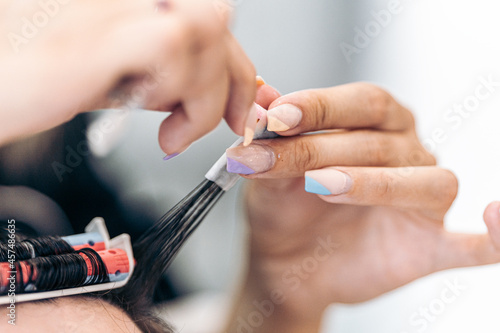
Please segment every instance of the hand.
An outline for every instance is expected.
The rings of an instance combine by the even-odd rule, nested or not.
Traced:
[[[286,128],[286,124],[294,127],[279,133],[287,138],[257,141],[245,148],[238,147],[228,151],[228,156],[245,164],[245,151],[263,149],[275,158],[266,171],[245,176],[254,180],[247,185],[246,206],[251,229],[249,269],[242,296],[237,305],[229,332],[257,321],[250,318],[255,310],[264,318],[258,327],[252,326],[253,332],[318,332],[323,311],[331,302],[351,303],[365,301],[431,273],[451,268],[500,262],[500,203],[491,204],[484,215],[490,235],[470,235],[449,233],[443,229],[443,219],[457,193],[457,180],[452,173],[434,166],[435,160],[418,142],[411,114],[384,91],[371,85],[359,83],[326,89],[303,91],[284,96],[270,103],[270,99],[259,92],[260,102],[270,109],[268,116],[274,127]],[[275,108],[284,105],[294,105],[300,110],[301,117],[293,117],[293,108]],[[305,181],[308,190],[331,195],[317,195],[304,191]],[[300,134],[318,130],[329,131],[307,135]]]
[[[0,86],[2,105],[0,109],[0,144],[58,125],[70,119],[80,112],[101,108],[114,107],[142,108],[174,112],[161,124],[159,138],[161,147],[168,154],[181,152],[191,143],[215,127],[223,117],[237,134],[242,134],[255,96],[255,72],[253,66],[227,28],[228,12],[218,5],[222,0],[169,0],[164,2],[128,0],[70,2],[60,0],[46,1],[50,6],[41,7],[37,0],[19,1],[10,0],[0,3],[0,16],[4,24],[0,31],[6,37],[0,44],[0,72],[2,76]]]

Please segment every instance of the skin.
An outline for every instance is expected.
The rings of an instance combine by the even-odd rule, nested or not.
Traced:
[[[490,203],[483,216],[489,232],[483,235],[450,233],[444,229],[443,219],[457,193],[458,183],[452,172],[434,166],[436,161],[418,142],[411,113],[381,89],[368,84],[360,83],[325,89],[302,91],[275,99],[277,92],[267,85],[258,91],[258,102],[268,109],[283,103],[291,103],[303,110],[303,118],[298,127],[280,134],[288,138],[254,142],[266,146],[283,157],[270,171],[245,177],[253,180],[246,186],[246,209],[251,230],[249,238],[250,256],[248,271],[227,330],[235,333],[241,326],[241,320],[248,322],[257,309],[255,302],[265,303],[273,311],[258,325],[251,326],[254,333],[275,332],[318,332],[323,311],[331,303],[354,303],[368,300],[429,274],[446,269],[500,263],[500,202]],[[332,167],[345,173],[352,179],[352,187],[346,194],[323,196],[304,192],[304,171]],[[339,132],[301,136],[297,134],[326,129],[344,129]]]
[[[140,332],[139,328],[133,323],[129,316],[120,309],[102,300],[98,299],[83,297],[61,297],[53,300],[47,303],[34,302],[20,303],[16,304],[16,325],[14,326],[7,323],[7,320],[0,321],[0,330],[7,333],[12,332],[59,332],[63,333],[68,332],[76,333],[81,332]]]
[[[158,7],[156,1],[125,0],[97,1],[72,1],[58,5],[49,19],[36,26],[34,17],[47,16],[37,0],[18,1],[7,0],[0,3],[0,35],[9,37],[0,40],[0,101],[0,145],[53,127],[69,120],[79,113],[95,109],[120,106],[129,109],[141,108],[174,112],[160,125],[159,136],[160,146],[168,154],[182,152],[194,141],[215,128],[223,117],[237,134],[242,135],[255,95],[255,69],[227,28],[231,8],[218,0],[169,0],[167,5]],[[25,19],[36,32],[27,35]]]

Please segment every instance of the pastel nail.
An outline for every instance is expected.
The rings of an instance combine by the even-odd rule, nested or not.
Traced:
[[[266,84],[262,77],[257,75],[256,77],[256,81],[257,87],[258,87],[262,86]]]
[[[331,195],[332,193],[324,186],[317,181],[312,178],[305,176],[305,190],[310,193],[318,194],[323,195]]]
[[[254,170],[243,164],[231,158],[227,158],[227,171],[231,173],[243,174],[247,175],[255,173],[255,170]]]
[[[269,110],[267,114],[268,123],[268,127],[267,127],[269,131],[284,131],[295,128],[299,124],[302,119],[302,111],[297,107],[291,104],[283,104]]]
[[[168,155],[167,155],[162,159],[165,161],[167,161],[174,158],[180,154],[181,153],[176,153]]]
[[[352,180],[350,176],[345,173],[332,168],[326,168],[318,170],[308,171],[305,174],[305,190],[308,192],[323,195],[338,195],[347,193],[352,188]]]
[[[261,173],[269,170],[274,166],[275,160],[274,153],[267,147],[255,144],[246,147],[240,146],[232,148],[226,150],[227,162],[227,171],[231,173],[235,173],[248,175],[256,173]]]
[[[257,112],[257,106],[254,102],[248,114],[245,126],[244,135],[244,140],[243,144],[245,147],[249,145],[253,140],[254,135],[258,117]]]

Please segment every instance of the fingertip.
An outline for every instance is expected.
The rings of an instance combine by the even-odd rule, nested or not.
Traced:
[[[180,153],[175,153],[168,155],[164,156],[163,160],[166,161],[167,161],[171,160],[180,155]]]
[[[300,123],[302,119],[303,115],[302,111],[294,105],[290,104],[282,104],[278,106],[270,109],[267,114],[268,118],[268,130],[276,132],[286,132],[295,129]]]
[[[305,189],[307,192],[325,196],[336,196],[348,193],[351,190],[353,182],[351,177],[346,173],[331,167],[322,169],[306,171],[305,174]]]
[[[488,205],[485,209],[483,216],[484,220],[488,223],[499,223],[500,221],[500,201],[495,201],[488,204]]]
[[[257,144],[253,144],[247,147],[239,146],[226,149],[227,167],[227,171],[231,173],[244,174],[249,175],[266,172],[272,169],[275,164],[276,160],[274,153],[268,146]]]
[[[245,124],[246,123],[245,118],[238,119],[232,118],[230,119],[229,117],[225,116],[224,118],[226,122],[229,127],[236,135],[240,136],[244,136],[246,127]]]
[[[500,201],[496,201],[489,204],[484,211],[483,218],[488,229],[491,238],[496,248],[500,250]]]
[[[199,129],[193,128],[193,125],[189,123],[186,116],[181,112],[171,114],[160,125],[158,137],[160,148],[169,156],[177,155],[188,149],[193,142],[205,134],[209,130],[198,128]]]
[[[332,193],[327,189],[325,185],[322,184],[311,176],[306,171],[305,176],[305,191],[311,193],[325,196],[326,195],[331,195]]]
[[[260,84],[262,85],[258,85],[257,89],[256,98],[256,103],[263,107],[263,108],[268,109],[271,104],[272,103],[282,95],[273,87],[267,84]]]

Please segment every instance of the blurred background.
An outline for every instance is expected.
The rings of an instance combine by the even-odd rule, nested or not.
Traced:
[[[440,165],[454,171],[461,182],[459,195],[446,220],[447,229],[460,232],[486,232],[481,213],[490,201],[500,199],[500,130],[500,41],[498,37],[500,3],[492,0],[357,0],[232,0],[235,12],[233,31],[254,63],[259,74],[283,94],[303,89],[325,87],[356,81],[368,81],[381,85],[415,113],[420,137],[426,147],[438,157]],[[66,139],[57,154],[45,154],[41,161],[42,152],[51,150],[38,141],[18,144],[15,149],[30,152],[31,162],[23,161],[26,170],[21,170],[13,159],[0,159],[0,183],[6,185],[28,185],[57,200],[77,231],[95,215],[106,217],[112,235],[126,230],[133,235],[138,234],[162,215],[200,182],[208,169],[236,138],[224,123],[180,156],[165,163],[157,142],[158,125],[165,115],[149,112],[120,113],[108,111],[80,117],[62,129],[51,131],[48,136]],[[500,264],[478,268],[453,270],[432,275],[369,302],[353,306],[334,305],[325,313],[324,332],[393,332],[397,333],[432,332],[500,332],[500,286]],[[176,299],[166,306],[165,313],[185,333],[216,333],[231,300],[227,295],[235,289],[245,260],[245,223],[239,198],[241,183],[225,195],[183,249],[169,271],[165,284],[165,292]],[[71,147],[76,147],[85,137],[86,128],[92,154],[70,167],[72,171],[57,175],[53,168],[53,161],[64,162]],[[442,292],[452,283],[462,286],[452,303],[441,302]],[[116,125],[112,132],[102,133],[99,126],[103,119],[111,119]],[[491,92],[486,98],[478,99],[475,94],[479,85]],[[12,147],[0,149],[0,156],[8,156]],[[68,197],[63,190],[75,189],[79,192]],[[75,198],[88,205],[74,208]],[[45,165],[49,169],[41,170],[33,165]],[[87,176],[95,179],[95,184],[85,180]],[[57,187],[47,186],[50,179]],[[422,311],[432,314],[425,318]]]
[[[259,74],[283,94],[302,89],[331,86],[354,81],[369,81],[381,85],[416,114],[418,132],[426,147],[436,155],[441,166],[454,170],[460,181],[459,195],[446,220],[447,229],[459,232],[486,232],[481,214],[488,203],[500,197],[500,149],[496,149],[500,142],[500,86],[492,87],[491,95],[475,104],[475,89],[486,81],[500,82],[500,22],[497,18],[500,8],[500,2],[488,0],[469,1],[461,0],[366,0],[350,1],[328,0],[303,1],[297,0],[236,0],[235,8],[234,32],[254,63]],[[500,332],[500,286],[500,264],[478,268],[453,270],[432,275],[372,301],[354,306],[333,306],[325,316],[324,332],[393,332],[402,333],[425,332]],[[191,290],[224,290],[234,285],[234,268],[238,262],[244,228],[242,220],[238,213],[237,188],[220,204],[184,250],[172,271],[178,281]],[[211,161],[233,139],[224,126],[211,137],[193,146],[191,151],[162,169],[189,166],[189,155],[210,151],[205,161]],[[465,288],[451,304],[440,307],[440,299],[449,282],[456,282]],[[427,319],[422,313],[422,308],[431,314]],[[201,166],[200,177],[205,169]],[[187,182],[181,181],[183,188]]]

